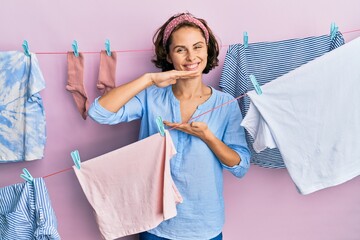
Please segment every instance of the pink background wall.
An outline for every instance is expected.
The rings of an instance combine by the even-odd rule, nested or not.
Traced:
[[[287,1],[283,0],[253,1],[234,0],[210,1],[193,1],[189,0],[175,1],[160,0],[154,1],[108,1],[84,0],[73,1],[67,0],[58,1],[36,0],[29,1],[11,0],[1,0],[0,27],[1,31],[0,44],[0,51],[18,50],[22,51],[21,45],[24,39],[28,40],[31,52],[65,52],[71,50],[71,43],[75,38],[78,42],[80,51],[91,51],[98,52],[103,49],[105,39],[110,39],[113,50],[152,49],[151,38],[156,29],[170,16],[179,12],[188,11],[199,17],[205,18],[225,47],[221,48],[220,66],[205,77],[206,82],[217,87],[224,58],[228,45],[241,42],[243,30],[249,32],[249,42],[284,40],[282,39],[322,35],[329,32],[331,22],[336,22],[340,30],[344,32],[360,28],[360,0],[337,1],[317,0]],[[225,172],[226,223],[224,229],[224,239],[229,240],[245,239],[250,240],[270,239],[275,240],[360,240],[360,178],[358,177],[346,183],[305,196],[298,194],[286,170],[274,170],[261,168],[253,165],[245,178],[239,181]],[[139,122],[114,126],[102,126],[89,119],[85,121],[80,117],[70,94],[65,89],[67,74],[66,54],[37,54],[47,85],[42,93],[47,117],[47,145],[44,159],[32,162],[0,164],[0,187],[23,181],[19,176],[22,168],[27,167],[34,177],[41,177],[72,166],[70,152],[75,149],[79,149],[82,160],[86,160],[136,141],[138,132]],[[101,239],[89,205],[72,170],[45,179],[58,220],[60,234],[64,240],[86,239],[91,240]],[[150,62],[152,51],[118,53],[117,84],[122,84],[148,71],[157,71]],[[98,94],[96,87],[99,58],[99,54],[85,54],[85,84],[91,102]],[[360,31],[345,34],[346,42],[360,36]],[[130,236],[122,239],[137,239],[137,236]]]

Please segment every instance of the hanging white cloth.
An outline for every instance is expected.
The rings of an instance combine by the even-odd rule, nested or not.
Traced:
[[[360,37],[350,42],[314,60],[263,86],[263,95],[258,95],[253,91],[247,93],[251,100],[250,108],[241,125],[245,127],[255,140],[253,146],[256,151],[262,151],[267,147],[271,148],[278,147],[291,177],[301,194],[308,194],[318,190],[340,184],[360,175],[360,46]]]

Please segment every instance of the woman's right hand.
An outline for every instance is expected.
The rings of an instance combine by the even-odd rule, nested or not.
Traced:
[[[197,71],[182,71],[172,70],[171,71],[152,73],[148,74],[150,75],[151,82],[158,87],[165,87],[176,83],[178,81],[176,80],[184,79],[188,79],[193,78],[197,76]]]
[[[112,112],[116,112],[123,106],[132,98],[137,94],[149,86],[154,84],[158,87],[165,87],[176,83],[177,80],[182,79],[188,79],[193,78],[197,76],[197,71],[179,71],[173,70],[171,71],[162,72],[154,73],[147,73],[136,79],[125,84],[118,86],[99,98],[99,104],[107,110]]]

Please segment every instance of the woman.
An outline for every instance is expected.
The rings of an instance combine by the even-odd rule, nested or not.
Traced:
[[[170,128],[176,129],[169,131],[178,153],[171,160],[171,173],[175,184],[183,197],[183,203],[177,205],[177,216],[169,220],[163,222],[155,228],[139,235],[141,240],[152,239],[222,239],[222,229],[224,222],[223,178],[222,170],[226,169],[239,178],[245,175],[249,167],[250,154],[245,141],[244,131],[240,125],[242,118],[237,102],[233,101],[221,107],[202,115],[201,114],[230,101],[234,98],[228,94],[218,91],[204,83],[202,76],[218,65],[218,58],[219,51],[218,44],[211,30],[207,25],[206,21],[194,17],[188,12],[171,17],[156,33],[154,39],[156,55],[153,61],[163,71],[156,73],[147,73],[136,79],[112,90],[105,95],[95,100],[89,111],[89,116],[101,124],[115,124],[121,122],[127,122],[141,118],[140,140],[158,132],[155,117],[160,116],[165,120],[164,124]]]

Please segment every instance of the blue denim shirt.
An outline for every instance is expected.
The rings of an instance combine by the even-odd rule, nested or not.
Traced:
[[[248,170],[250,165],[250,155],[245,138],[244,130],[240,125],[242,117],[237,101],[233,101],[194,120],[200,122],[205,122],[213,133],[228,146],[239,154],[241,161],[238,165],[230,167],[222,164],[208,146],[199,138],[177,130],[169,131],[177,151],[176,155],[171,159],[171,173],[175,184],[183,197],[183,203],[177,205],[177,216],[160,224],[149,232],[158,236],[173,239],[210,239],[218,235],[222,230],[224,222],[223,175],[223,169],[229,170],[234,176],[242,178]],[[116,113],[111,112],[103,108],[96,99],[89,109],[88,115],[96,121],[103,124],[116,124],[122,122],[128,122],[141,118],[141,126],[139,140],[159,132],[155,120],[157,116],[161,116],[164,120],[177,123],[181,123],[180,103],[173,94],[171,86],[160,88],[153,86],[144,90],[133,98]],[[198,115],[233,99],[232,95],[212,89],[212,95],[207,101],[197,107],[193,117]]]

